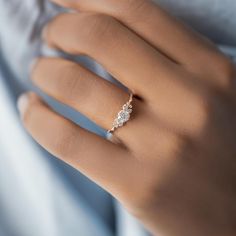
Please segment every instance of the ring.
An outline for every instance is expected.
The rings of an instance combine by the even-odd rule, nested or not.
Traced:
[[[133,95],[131,92],[130,96],[129,101],[123,105],[122,110],[118,112],[117,116],[114,121],[111,129],[107,131],[107,134],[111,134],[118,128],[123,126],[130,120],[130,116],[133,110],[132,107],[133,109],[132,103],[133,99]]]

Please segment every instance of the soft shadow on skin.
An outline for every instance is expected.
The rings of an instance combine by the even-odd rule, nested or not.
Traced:
[[[236,106],[230,99],[224,98],[217,102],[217,106],[213,104],[213,108],[209,110],[208,119],[200,135],[192,140],[187,140],[180,150],[179,158],[175,163],[165,174],[162,178],[155,194],[158,198],[154,204],[155,208],[149,209],[150,213],[150,217],[157,217],[156,221],[161,232],[162,227],[170,230],[167,235],[184,236],[233,236],[232,232],[236,232],[236,206],[235,202],[236,196],[236,147],[235,143],[236,137],[236,109],[232,109]],[[182,232],[177,235],[176,232]]]

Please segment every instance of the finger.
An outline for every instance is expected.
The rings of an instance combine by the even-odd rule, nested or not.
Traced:
[[[133,91],[143,97],[149,97],[160,88],[160,80],[163,82],[171,77],[173,78],[179,69],[178,65],[174,63],[154,49],[148,44],[113,18],[108,16],[103,15],[80,13],[82,14],[63,14],[57,17],[47,26],[46,37],[49,45],[56,47],[70,53],[76,54],[80,53],[85,54],[93,58],[103,65],[113,76]]]
[[[118,19],[159,50],[177,62],[183,65],[191,71],[199,75],[205,75],[200,77],[215,85],[222,87],[229,87],[231,77],[229,72],[227,78],[224,74],[222,77],[222,71],[228,70],[230,62],[216,48],[211,42],[196,32],[192,30],[174,17],[173,17],[154,3],[148,0],[121,1],[111,0],[103,0],[99,1],[95,0],[54,0],[52,1],[64,6],[84,11],[96,12],[110,15]]]
[[[41,58],[36,63],[33,70],[32,77],[33,82],[45,92],[59,101],[72,107],[86,116],[102,127],[108,130],[112,128],[112,123],[118,112],[129,99],[129,94],[111,83],[101,78],[95,74],[76,63],[67,60],[56,58]]]
[[[40,58],[33,68],[32,79],[34,83],[49,95],[55,98],[61,102],[70,106],[82,113],[100,126],[107,130],[111,129],[114,120],[124,104],[129,100],[129,94],[121,89],[74,62],[58,58]],[[201,117],[201,111],[199,108],[199,100],[191,89],[182,87],[178,84],[158,92],[156,96],[157,106],[153,107],[157,110],[157,116],[172,126],[177,127],[178,131],[186,130],[186,124],[193,130],[200,128],[193,121],[199,122],[197,117]],[[133,105],[134,109],[130,120],[125,127],[116,132],[115,135],[126,143],[134,137],[136,127],[142,126],[143,121],[152,123],[147,120],[150,115],[147,110],[151,108],[143,101],[137,101],[134,97]],[[187,110],[191,110],[191,112],[184,112]],[[142,107],[148,107],[143,110]]]
[[[127,181],[126,177],[128,176],[131,160],[128,156],[125,150],[120,148],[114,144],[98,136],[83,129],[55,113],[34,94],[30,93],[21,97],[18,104],[21,114],[23,122],[26,128],[36,141],[46,149],[60,159],[74,167],[96,182],[112,192],[118,191],[120,185],[124,186]],[[122,168],[122,174],[119,172]]]
[[[201,86],[196,86],[196,82],[192,75],[160,54],[138,37],[111,17],[84,13],[85,14],[64,14],[56,18],[53,22],[49,24],[47,31],[47,38],[50,43],[69,52],[79,53],[81,51],[91,56],[104,65],[112,73],[114,77],[121,81],[135,93],[145,100],[143,101],[153,108],[155,105],[155,112],[164,122],[168,121],[168,125],[178,127],[178,131],[183,129],[190,122],[195,132],[199,127],[195,123],[197,116],[200,120],[204,120],[200,107],[203,99],[201,97]],[[183,112],[187,109],[192,112]]]

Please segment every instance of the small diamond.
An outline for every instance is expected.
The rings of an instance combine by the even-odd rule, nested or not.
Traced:
[[[130,96],[130,100],[125,104],[123,105],[122,110],[118,113],[116,118],[113,123],[113,128],[107,132],[115,132],[113,131],[119,127],[123,126],[125,123],[129,121],[130,117],[131,114],[133,110],[132,109],[132,104],[131,104],[133,97],[132,93]]]
[[[118,119],[119,123],[124,123],[129,120],[130,116],[130,113],[128,111],[124,110],[123,110],[119,112],[118,115]]]

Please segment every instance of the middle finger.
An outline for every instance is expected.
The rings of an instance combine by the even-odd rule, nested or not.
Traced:
[[[164,88],[169,87],[169,82],[175,85],[171,87],[179,86],[177,81],[173,79],[180,69],[180,66],[175,63],[152,47],[145,41],[112,17],[106,15],[82,13],[62,14],[55,18],[48,26],[46,32],[46,39],[49,45],[73,54],[84,54],[91,57],[100,63],[117,79],[136,94],[146,99],[157,93]]]

